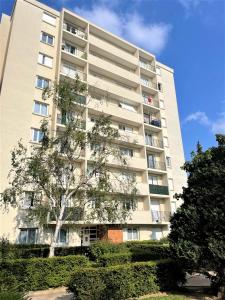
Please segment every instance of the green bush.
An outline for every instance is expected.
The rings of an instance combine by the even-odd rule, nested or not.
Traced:
[[[137,297],[149,293],[156,292],[159,290],[170,290],[176,288],[179,282],[184,281],[185,275],[176,264],[175,262],[167,260],[162,261],[135,263],[126,263],[128,264],[101,268],[86,268],[79,270],[72,274],[68,286],[69,291],[74,292],[75,299],[80,300],[119,300],[126,299],[130,297]]]
[[[9,243],[6,239],[2,238],[0,241],[0,258],[1,260],[8,259],[31,258],[36,257],[48,257],[49,253],[49,245],[45,244],[26,244],[28,245],[20,244],[13,244]]]
[[[98,261],[99,257],[105,254],[110,253],[126,252],[127,250],[126,243],[116,244],[106,241],[97,241],[90,246],[90,258]]]
[[[78,267],[84,267],[89,265],[88,259],[84,256],[80,256],[75,256],[58,257],[48,258],[37,258],[27,259],[9,260],[3,261],[0,265],[0,285],[2,290],[9,290],[12,288],[16,287],[18,291],[25,290],[34,290],[43,289],[65,285],[71,273]]]
[[[168,243],[167,238],[162,238],[164,239],[156,240],[142,240],[128,241],[124,243],[128,248],[134,245],[139,245],[139,244],[141,245],[145,244],[150,245],[160,245],[169,244],[169,241]]]
[[[129,247],[129,249],[132,254],[132,261],[146,261],[163,259],[171,257],[169,245],[155,244],[133,244],[133,245]]]
[[[98,261],[100,266],[105,267],[115,265],[123,264],[128,263],[132,261],[132,254],[129,252],[125,252],[123,253],[108,253],[103,255],[99,257]]]
[[[27,298],[23,293],[14,292],[10,292],[6,291],[4,292],[0,292],[0,300],[26,300],[26,299],[28,300],[28,296]]]
[[[88,257],[90,257],[90,247],[88,246],[77,246],[75,247],[56,247],[54,252],[55,256],[60,256],[77,255],[84,255]]]

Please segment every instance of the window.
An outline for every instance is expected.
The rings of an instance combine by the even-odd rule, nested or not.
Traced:
[[[125,155],[131,157],[133,157],[133,149],[125,148],[121,148],[120,151],[121,155]]]
[[[162,228],[157,227],[153,227],[152,229],[152,233],[151,238],[154,240],[160,240],[163,236]]]
[[[36,81],[36,87],[42,89],[47,88],[49,85],[49,80],[40,76],[37,76]]]
[[[34,104],[33,113],[44,116],[47,116],[48,114],[48,105],[37,101],[34,101]]]
[[[56,18],[53,16],[45,12],[44,11],[42,18],[42,20],[50,24],[55,26],[56,24]]]
[[[127,110],[134,112],[136,112],[136,110],[134,106],[127,104],[123,103],[119,103],[119,107],[120,107]]]
[[[163,137],[163,143],[164,147],[168,147],[169,145],[168,141],[168,137]]]
[[[156,69],[156,73],[157,75],[161,75],[161,70],[157,65]]]
[[[90,119],[91,122],[95,123],[97,120],[95,117],[91,116]]]
[[[38,129],[33,128],[31,129],[32,131],[32,141],[35,142],[41,142],[43,138],[43,133],[42,131]]]
[[[162,91],[162,83],[158,83],[158,89],[161,93]]]
[[[158,181],[158,177],[157,176],[149,175],[148,179],[148,183],[152,185],[158,185],[159,184]]]
[[[63,42],[62,46],[62,50],[63,50],[74,55],[77,55],[78,49],[74,46],[66,42]]]
[[[162,127],[166,127],[166,120],[167,119],[163,118],[162,117],[161,122]]]
[[[63,64],[61,68],[61,72],[66,75],[72,78],[75,78],[77,74],[78,74],[75,66],[68,64],[63,63]]]
[[[121,181],[122,180],[125,182],[135,182],[136,180],[136,173],[123,173],[119,176]]]
[[[136,240],[140,239],[138,237],[138,232],[137,228],[127,228],[126,231],[126,240]]]
[[[35,228],[24,228],[26,229],[22,228],[24,229],[20,229],[19,238],[19,243],[22,244],[34,244],[36,243],[37,233],[37,229]]]
[[[34,192],[30,191],[25,191],[23,207],[28,208],[33,207],[34,205]]]
[[[160,104],[160,108],[163,109],[165,109],[165,105],[164,100],[160,99],[159,104]]]
[[[53,58],[46,55],[42,53],[39,53],[38,58],[38,63],[39,63],[52,68],[53,62]]]
[[[57,241],[58,244],[64,244],[68,243],[68,230],[63,228],[61,228],[58,234]]]
[[[133,199],[131,200],[126,199],[123,203],[123,209],[128,210],[135,210],[136,208],[136,204],[134,200]]]
[[[173,179],[168,179],[169,188],[170,190],[174,190],[174,186]]]
[[[127,132],[132,133],[133,132],[133,128],[129,126],[121,124],[119,124],[119,129],[124,131]]]
[[[51,35],[45,32],[41,32],[40,41],[49,45],[53,45],[54,43],[54,37]]]
[[[171,157],[166,156],[166,163],[167,167],[171,168],[172,164],[171,166]]]

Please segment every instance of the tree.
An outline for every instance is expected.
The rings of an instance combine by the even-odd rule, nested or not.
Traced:
[[[40,143],[29,148],[25,147],[20,140],[18,145],[12,152],[12,168],[10,172],[10,186],[5,191],[2,198],[3,204],[21,207],[24,201],[24,191],[29,191],[35,204],[28,212],[27,217],[38,222],[44,226],[47,222],[47,217],[55,221],[54,235],[50,247],[50,256],[53,256],[59,232],[65,222],[78,223],[89,223],[97,220],[101,223],[110,223],[116,221],[124,222],[130,214],[128,206],[121,204],[125,201],[135,199],[136,189],[134,181],[127,169],[127,163],[117,143],[120,136],[118,130],[112,127],[110,116],[105,116],[103,112],[95,121],[94,125],[90,128],[85,130],[86,110],[86,86],[79,81],[78,77],[74,79],[67,78],[46,89],[43,94],[43,99],[52,98],[55,108],[55,114],[59,110],[58,121],[64,125],[63,130],[52,131],[48,120],[44,120],[41,125],[42,137]],[[113,162],[119,164],[127,175],[126,180],[121,176],[111,172],[111,166]],[[88,157],[89,169],[86,163],[80,164],[85,152]]]
[[[178,211],[173,216],[171,220],[171,231],[169,238],[174,256],[188,272],[199,271],[208,275],[212,280],[213,285],[218,290],[225,285],[225,135],[215,135],[219,146],[210,148],[204,152],[198,142],[196,153],[192,153],[192,159],[184,164],[183,169],[188,173],[188,186],[183,188],[183,193],[175,196],[178,199],[182,199],[183,203]]]

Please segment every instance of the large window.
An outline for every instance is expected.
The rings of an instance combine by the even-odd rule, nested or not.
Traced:
[[[25,191],[24,194],[24,200],[23,207],[25,208],[29,208],[34,206],[34,196],[35,196],[33,191]]]
[[[136,200],[130,199],[132,200],[127,199],[125,201],[124,199],[123,205],[123,209],[128,210],[135,210],[137,206],[136,202],[134,201]]]
[[[125,148],[121,148],[120,151],[121,155],[132,157],[133,157],[133,149]]]
[[[41,42],[42,42],[49,45],[53,45],[54,43],[54,37],[51,35],[45,32],[41,32],[41,34],[40,38]]]
[[[47,116],[48,114],[48,106],[47,104],[36,101],[34,101],[34,104],[33,113],[44,116]]]
[[[54,26],[56,25],[56,18],[53,16],[45,12],[44,11],[42,18],[42,20]]]
[[[150,175],[149,174],[148,180],[149,184],[154,185],[158,185],[159,184],[158,181],[158,176]]]
[[[22,228],[20,229],[19,238],[19,243],[22,244],[34,244],[36,243],[37,235],[37,229],[35,228]]]
[[[124,103],[120,102],[119,104],[119,108],[120,107],[124,109],[128,110],[132,112],[136,112],[136,111],[135,107],[129,104]]]
[[[68,230],[63,228],[61,228],[58,235],[57,239],[57,243],[60,244],[64,244],[68,243]]]
[[[35,142],[41,142],[43,138],[43,132],[39,129],[32,128],[31,130],[32,136],[32,141]]]
[[[48,67],[52,68],[53,62],[53,58],[42,53],[39,53],[38,58],[38,63],[42,64]]]
[[[138,234],[138,229],[136,228],[127,228],[126,231],[126,240],[137,240],[139,239]]]
[[[121,124],[119,124],[119,130],[126,131],[124,132],[132,133],[133,132],[133,128],[127,125]]]
[[[43,77],[39,76],[37,76],[36,79],[36,87],[42,89],[47,88],[49,85],[50,80],[47,79]]]

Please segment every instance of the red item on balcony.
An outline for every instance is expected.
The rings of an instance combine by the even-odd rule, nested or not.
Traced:
[[[153,103],[153,101],[152,97],[148,96],[148,103]]]

